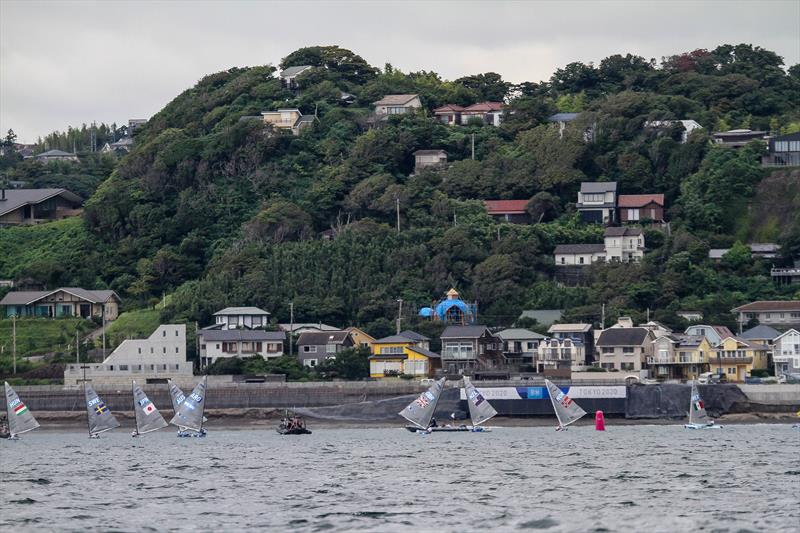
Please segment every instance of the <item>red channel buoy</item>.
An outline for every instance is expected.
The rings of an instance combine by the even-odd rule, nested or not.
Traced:
[[[598,410],[597,412],[596,410],[595,420],[595,424],[597,432],[598,431],[604,431],[605,429],[604,413],[600,410]]]

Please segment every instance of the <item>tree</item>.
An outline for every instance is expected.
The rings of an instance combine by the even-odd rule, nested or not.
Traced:
[[[526,206],[526,210],[534,222],[549,222],[557,218],[561,212],[561,207],[559,198],[547,192],[542,191],[533,196]]]
[[[325,68],[335,76],[348,82],[360,85],[365,83],[376,76],[377,69],[368,64],[362,57],[347,49],[336,46],[314,46],[299,49],[291,53],[282,60],[280,64],[281,69],[285,69],[291,66],[307,65]]]
[[[13,130],[14,129],[9,129],[5,138],[3,142],[3,145],[7,147],[13,147],[16,141],[17,137],[17,136]]]
[[[503,102],[511,89],[512,85],[511,83],[503,81],[501,75],[493,72],[489,72],[481,74],[466,76],[455,80],[455,83],[463,86],[475,92],[481,101]]]

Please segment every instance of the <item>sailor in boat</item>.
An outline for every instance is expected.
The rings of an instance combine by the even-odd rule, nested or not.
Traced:
[[[433,428],[438,427],[438,424],[435,418],[436,417],[432,417],[430,423],[429,428]]]

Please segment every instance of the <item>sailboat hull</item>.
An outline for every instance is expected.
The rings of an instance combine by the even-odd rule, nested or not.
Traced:
[[[683,426],[687,429],[697,430],[714,429],[722,429],[723,427],[722,425],[718,425],[711,423],[713,424],[686,424]]]
[[[471,431],[471,428],[467,426],[445,426],[428,428],[427,430],[414,426],[407,426],[404,428],[413,433],[419,433],[442,432],[466,432]]]

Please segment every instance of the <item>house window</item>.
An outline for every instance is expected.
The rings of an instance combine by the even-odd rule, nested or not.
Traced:
[[[620,363],[620,369],[623,370],[634,370],[634,363],[630,362],[628,363]]]
[[[583,196],[583,201],[586,202],[597,203],[601,203],[604,201],[605,195],[602,193],[585,194]]]
[[[317,351],[317,346],[304,346],[303,348],[303,352],[306,353],[316,353]]]
[[[639,209],[628,209],[627,212],[627,219],[630,221],[638,221],[640,218],[639,213]]]
[[[615,368],[615,364],[613,363],[603,363],[602,362],[601,367],[608,370],[612,370]]]
[[[201,350],[205,350],[206,349],[206,345],[205,344],[201,344],[200,346]]]
[[[565,258],[563,255],[561,258],[561,264],[565,264]]]
[[[220,349],[220,345],[218,342],[216,345],[216,349],[218,350]]]
[[[530,350],[535,349],[536,347],[535,343],[533,342],[527,342],[527,349]]]
[[[138,348],[138,354],[141,354],[142,353],[141,348]]]
[[[395,354],[403,354],[404,352],[403,348],[401,347],[381,347],[380,350],[380,354],[384,354],[388,355]]]
[[[175,347],[175,352],[176,354],[179,353],[179,347]],[[204,344],[203,347],[204,349]]]
[[[317,366],[317,359],[308,359],[307,362],[308,366],[313,367]]]
[[[127,371],[129,369],[128,365],[120,365],[119,368],[120,371]]]
[[[602,346],[601,351],[603,354],[613,354],[614,352],[614,348],[612,347],[603,347]]]
[[[727,373],[730,374],[734,374],[736,373],[736,369],[732,367],[730,367],[727,369]]]
[[[584,257],[582,256],[580,256],[579,261],[580,264],[584,264]]]
[[[163,347],[162,349],[162,353],[165,354],[166,354],[166,347]]]
[[[166,337],[166,330],[162,331],[162,336],[165,337]]]
[[[623,354],[625,354],[629,355],[634,353],[635,349],[634,347],[623,347]]]
[[[330,354],[332,353],[336,353],[336,345],[334,344],[327,344],[326,347],[326,353]]]

